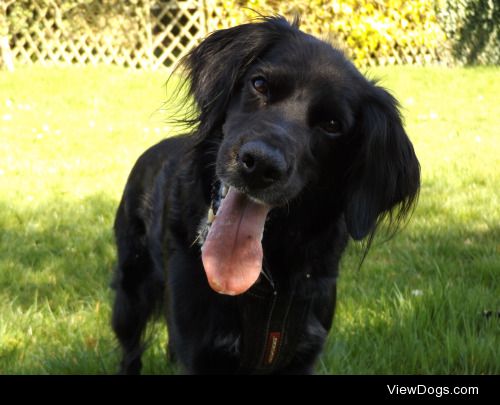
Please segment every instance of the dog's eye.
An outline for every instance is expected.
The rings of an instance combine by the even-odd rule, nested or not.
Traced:
[[[262,94],[267,95],[269,90],[267,82],[263,77],[257,77],[253,79],[252,80],[252,84],[256,91]]]
[[[332,119],[321,123],[319,126],[321,129],[329,135],[340,135],[341,131],[341,127],[340,123],[336,120]]]

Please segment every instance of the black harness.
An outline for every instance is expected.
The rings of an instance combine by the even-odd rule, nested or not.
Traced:
[[[259,279],[249,291],[237,297],[242,328],[241,362],[239,372],[244,373],[265,374],[284,367],[291,362],[296,353],[296,348],[307,321],[312,299],[305,299],[296,294],[296,284],[299,280],[295,278],[295,282],[287,286],[278,286],[262,274]]]
[[[244,374],[265,374],[284,367],[291,362],[296,353],[297,345],[306,325],[312,301],[312,295],[305,299],[302,294],[296,294],[297,282],[304,282],[311,276],[307,273],[301,277],[295,276],[286,281],[278,283],[272,279],[271,275],[263,268],[260,276],[256,283],[246,292],[236,297],[238,305],[242,330],[242,339],[240,349],[241,362],[238,372]],[[212,186],[212,201],[206,226],[199,231],[199,241],[202,245],[222,199],[222,187],[218,181]]]

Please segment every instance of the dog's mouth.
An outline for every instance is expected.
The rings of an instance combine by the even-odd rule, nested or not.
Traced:
[[[202,260],[209,284],[215,291],[222,294],[233,295],[244,293],[255,283],[259,276],[262,268],[263,252],[261,241],[267,216],[271,207],[239,191],[235,188],[222,185],[215,196],[208,214],[206,235],[202,247]]]

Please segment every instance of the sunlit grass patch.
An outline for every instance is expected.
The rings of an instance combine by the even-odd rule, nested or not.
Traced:
[[[0,373],[114,373],[117,369],[120,355],[110,327],[112,292],[109,287],[115,260],[112,230],[114,215],[125,181],[136,158],[149,146],[172,133],[163,104],[166,98],[166,74],[127,71],[119,68],[20,68],[15,73],[0,72]],[[377,373],[498,374],[500,370],[500,330],[498,318],[483,316],[484,310],[500,310],[500,164],[498,128],[500,83],[498,68],[457,69],[399,67],[374,69],[368,73],[400,98],[407,128],[422,166],[422,187],[419,204],[409,224],[391,240],[383,243],[383,236],[378,237],[359,271],[362,247],[352,244],[342,262],[336,320],[318,368],[318,373]],[[167,333],[161,321],[149,333],[150,347],[143,356],[145,373],[170,373],[176,370],[164,357]]]

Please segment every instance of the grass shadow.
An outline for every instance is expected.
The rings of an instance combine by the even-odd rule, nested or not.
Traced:
[[[320,373],[407,374],[498,374],[500,370],[498,359],[498,348],[500,344],[500,324],[498,319],[484,316],[484,310],[498,311],[500,291],[498,282],[500,226],[494,223],[479,229],[452,222],[440,227],[424,222],[425,203],[414,219],[415,224],[399,234],[393,239],[372,249],[361,271],[353,271],[360,250],[352,246],[345,257],[339,282],[338,309],[332,332],[319,368]]]
[[[0,251],[0,304],[2,308],[2,321],[0,327],[0,373],[19,374],[80,374],[115,373],[119,360],[118,347],[110,327],[112,292],[109,286],[116,257],[112,231],[112,225],[118,201],[103,194],[72,201],[55,199],[39,205],[15,207],[5,202],[0,202]],[[151,337],[152,350],[146,356],[145,373],[169,373],[171,366],[167,364],[161,354],[166,341],[166,331],[157,327],[158,332]]]
[[[64,201],[51,201],[38,206],[18,208],[0,202],[0,226],[2,233],[0,240],[2,255],[0,259],[1,276],[0,286],[4,296],[8,295],[12,301],[23,308],[33,305],[35,296],[39,300],[48,300],[54,308],[62,304],[67,308],[82,299],[101,297],[107,285],[101,282],[110,277],[114,259],[112,228],[113,214],[117,203],[103,195],[99,195],[72,202]]]
[[[494,223],[461,220],[430,200],[422,199],[408,227],[385,243],[375,242],[361,270],[357,272],[361,251],[354,243],[343,258],[339,290],[338,312],[331,335],[319,367],[320,373],[499,373],[500,369],[496,353],[499,343],[498,320],[481,317],[482,310],[498,310],[500,292],[498,282],[500,226]],[[35,206],[15,207],[0,201],[0,250],[0,304],[2,308],[2,321],[0,325],[0,373],[94,374],[115,372],[119,361],[119,351],[110,327],[112,293],[109,287],[115,260],[112,226],[117,201],[103,193],[79,200],[54,200]],[[165,358],[166,331],[162,322],[153,325],[149,334],[150,346],[144,357],[144,373],[169,374],[176,370]]]

